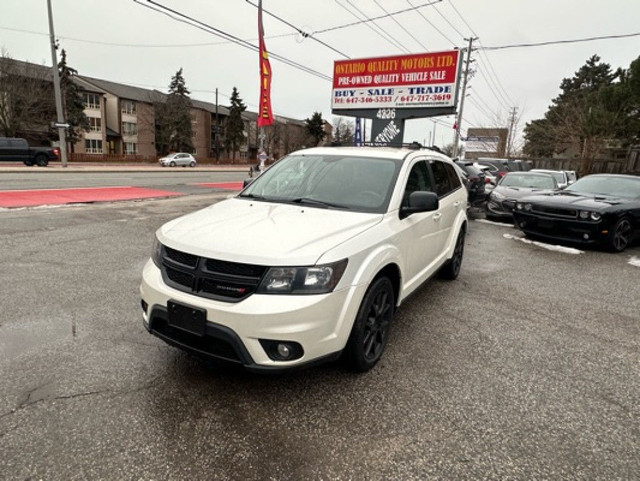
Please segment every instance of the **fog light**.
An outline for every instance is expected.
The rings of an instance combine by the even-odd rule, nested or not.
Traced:
[[[275,361],[290,361],[298,359],[302,357],[304,353],[302,346],[298,343],[293,341],[273,340],[260,339],[259,341],[264,349],[269,358]]]
[[[278,355],[284,359],[288,359],[291,355],[291,350],[287,344],[279,343],[277,346],[277,351]]]
[[[584,235],[583,233],[583,238],[584,240],[588,240],[589,238],[589,236],[586,232]]]

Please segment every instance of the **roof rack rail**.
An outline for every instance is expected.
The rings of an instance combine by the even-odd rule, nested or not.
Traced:
[[[434,145],[428,146],[423,145],[416,141],[408,143],[392,142],[388,143],[370,142],[362,142],[359,146],[368,147],[383,147],[406,148],[416,150],[424,149],[434,151],[440,153],[444,153],[440,148]],[[331,147],[352,146],[356,146],[350,143],[346,144],[340,142],[332,141],[330,145]]]

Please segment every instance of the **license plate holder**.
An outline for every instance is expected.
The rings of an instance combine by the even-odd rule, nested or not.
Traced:
[[[206,310],[169,300],[167,304],[168,318],[168,325],[201,337],[205,335],[206,329]]]

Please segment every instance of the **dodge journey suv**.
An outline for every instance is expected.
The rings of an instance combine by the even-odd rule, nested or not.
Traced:
[[[149,332],[172,345],[201,356],[232,361],[255,371],[276,371],[309,365],[342,357],[353,370],[366,371],[378,362],[385,348],[396,307],[436,272],[446,279],[455,279],[460,272],[467,226],[467,192],[450,158],[429,150],[377,147],[319,147],[295,152],[278,161],[235,196],[164,224],[156,233],[152,257],[145,265],[140,289],[143,323]]]

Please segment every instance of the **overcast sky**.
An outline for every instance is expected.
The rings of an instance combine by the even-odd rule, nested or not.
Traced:
[[[345,27],[366,17],[373,18],[429,3],[424,0],[263,0],[263,7],[291,25],[264,14],[265,37],[273,71],[272,100],[274,114],[303,119],[318,111],[331,122],[331,82],[323,76],[331,77],[334,60],[444,51],[466,46],[465,37],[477,36],[474,70],[464,109],[463,132],[469,127],[506,126],[510,109],[517,106],[521,129],[527,121],[541,117],[558,92],[561,80],[572,75],[595,53],[614,68],[626,67],[640,55],[640,36],[542,46],[489,50],[493,47],[640,33],[640,0],[443,0],[430,5],[370,22]],[[215,88],[219,91],[219,104],[227,105],[234,85],[250,109],[256,112],[259,92],[257,53],[141,5],[152,5],[144,0],[52,0],[56,38],[67,52],[68,64],[87,76],[166,91],[171,77],[181,67],[193,98],[215,102]],[[0,0],[0,45],[15,59],[51,65],[46,0]],[[245,0],[156,0],[161,4],[235,37],[257,44],[257,9]],[[408,121],[405,141],[427,141],[435,127],[435,143],[442,146],[453,141],[452,117],[437,117],[437,124],[429,120]],[[274,53],[321,75],[314,75],[273,59]],[[312,35],[304,39],[293,27]]]

